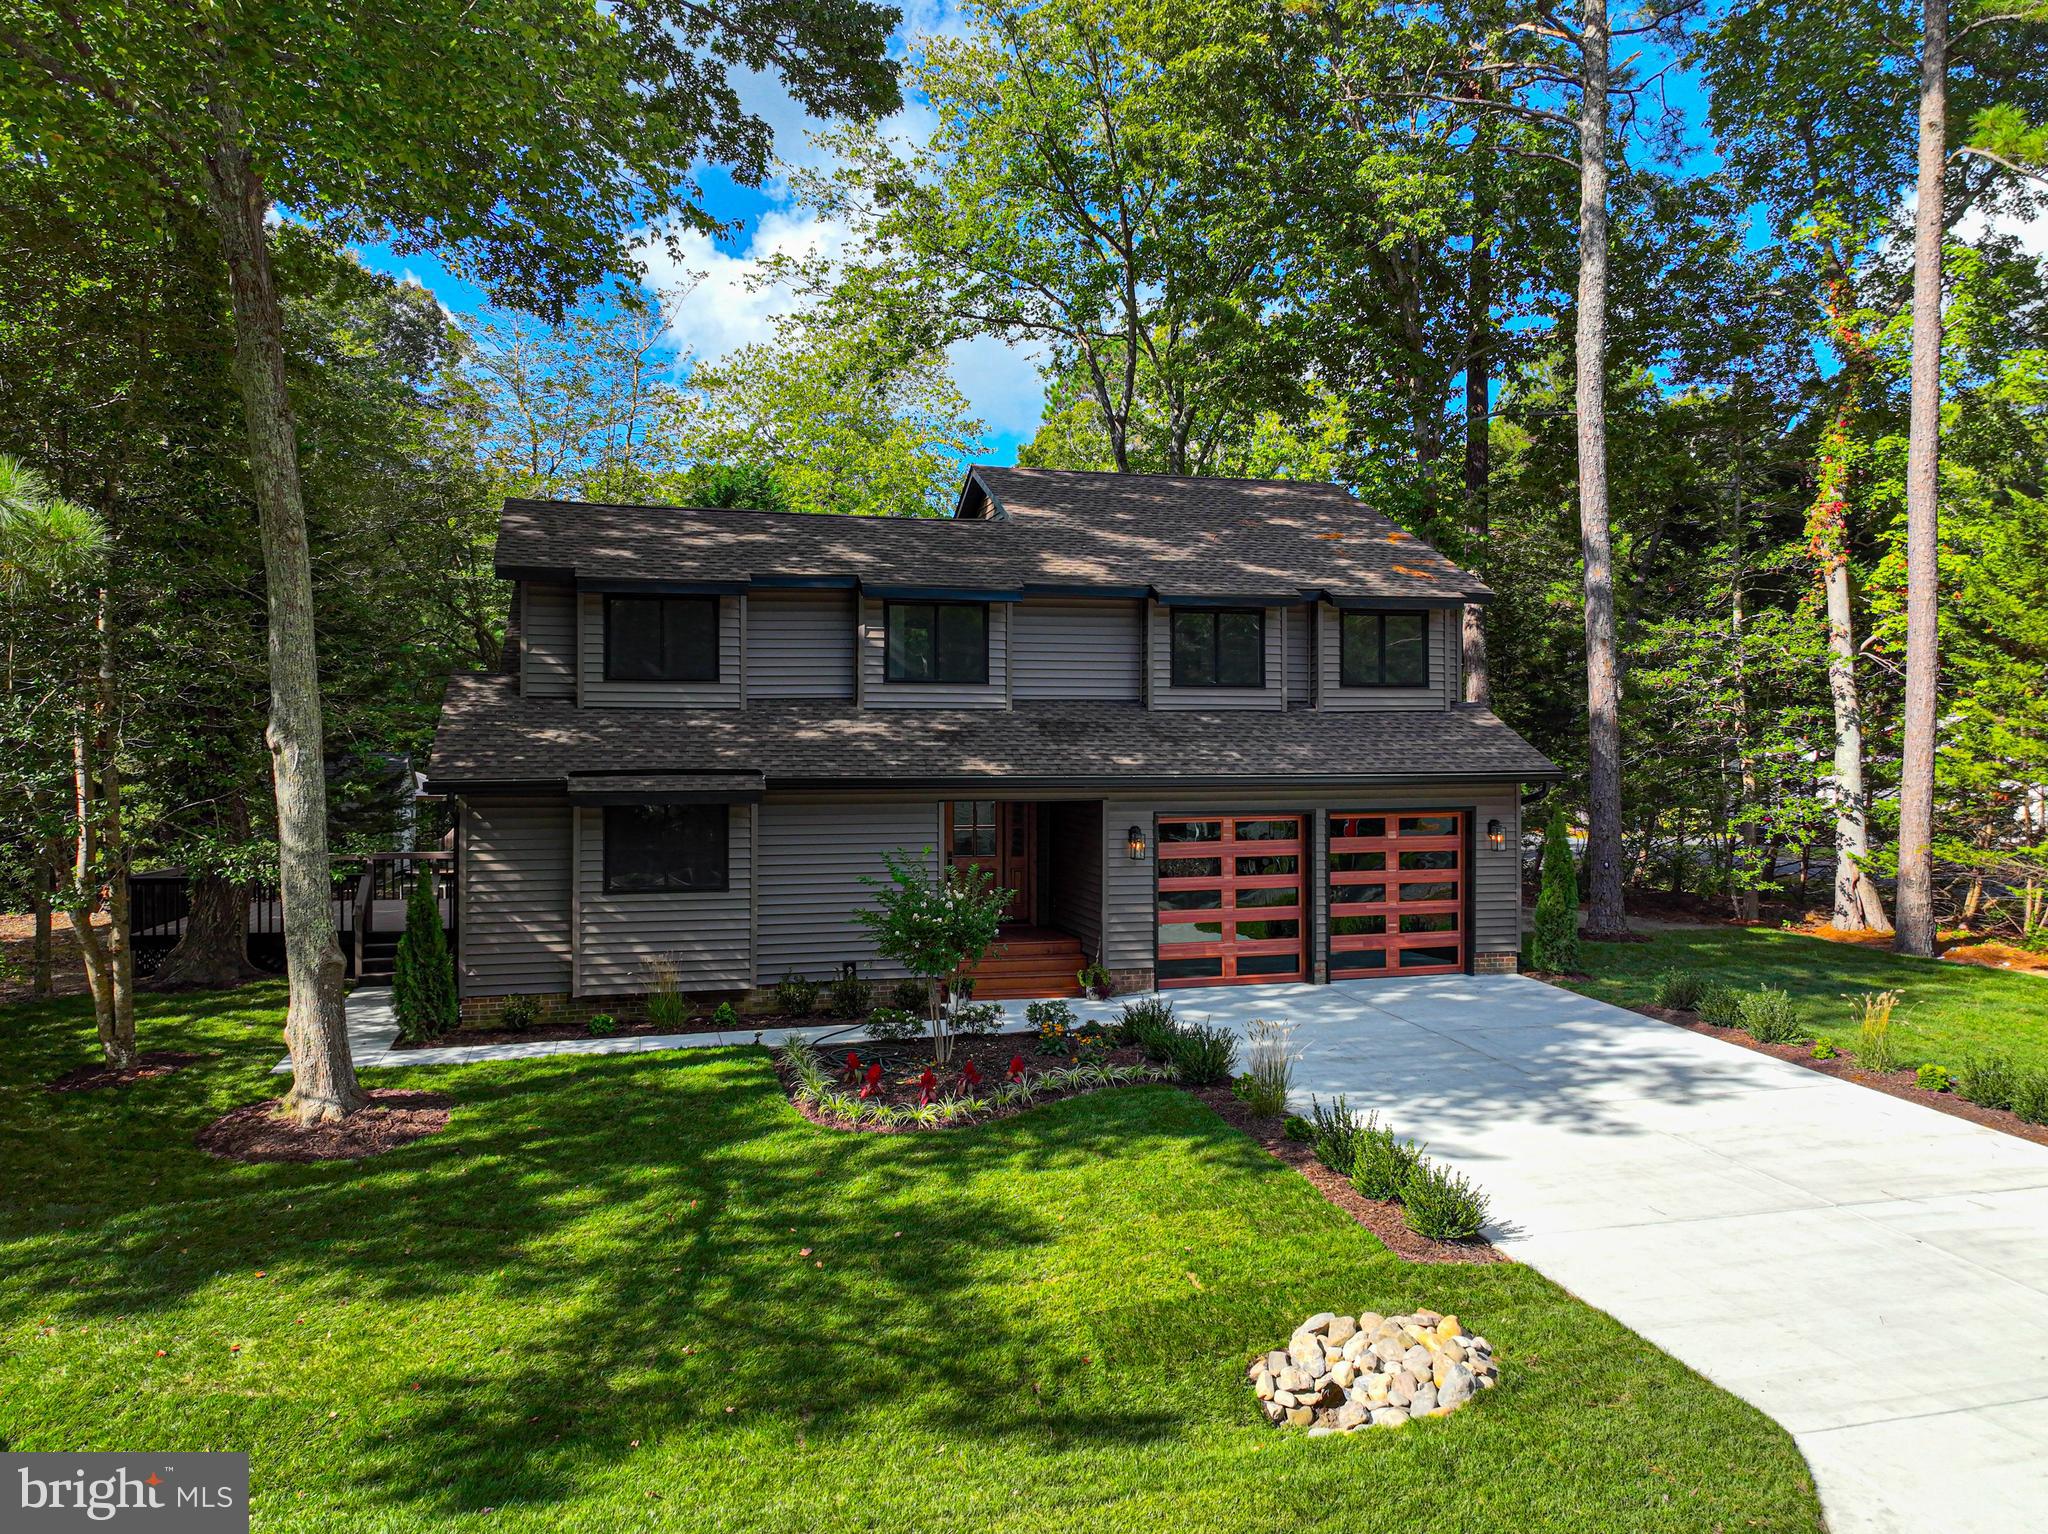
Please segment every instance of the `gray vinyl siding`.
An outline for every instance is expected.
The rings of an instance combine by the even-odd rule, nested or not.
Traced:
[[[1143,607],[1135,600],[1026,599],[1015,606],[1013,665],[1014,695],[1017,699],[1061,699],[1138,700],[1143,694]]]
[[[1521,934],[1519,871],[1519,785],[1508,783],[1480,787],[1420,784],[1334,795],[1326,790],[1262,789],[1253,784],[1234,794],[1110,796],[1104,807],[1104,863],[1107,879],[1103,962],[1111,969],[1150,969],[1154,959],[1154,882],[1156,855],[1155,815],[1185,812],[1208,814],[1298,813],[1313,816],[1310,860],[1314,891],[1311,965],[1321,964],[1327,887],[1327,815],[1421,808],[1472,810],[1466,863],[1472,906],[1471,954],[1517,952]],[[1121,855],[1125,829],[1133,822],[1145,827],[1155,853],[1138,863]],[[1502,820],[1506,845],[1496,850],[1486,841],[1485,828],[1491,818]]]
[[[580,593],[580,701],[587,706],[622,707],[671,707],[688,706],[739,707],[742,642],[741,597],[719,597],[720,680],[715,683],[634,682],[606,681],[604,647],[604,596],[599,592]]]
[[[1286,700],[1291,705],[1309,705],[1313,699],[1312,650],[1311,641],[1316,609],[1307,605],[1282,609],[1283,617],[1286,664]]]
[[[520,586],[521,618],[520,672],[522,694],[529,697],[573,698],[576,692],[575,663],[576,658],[575,593],[572,588],[523,582]]]
[[[750,698],[784,698],[805,697],[845,699],[855,697],[855,599],[849,592],[767,591],[748,594],[746,617],[746,695]]]
[[[460,883],[459,978],[462,996],[498,996],[525,993],[563,993],[571,988],[569,808],[559,801],[515,800],[464,800],[462,806]]]
[[[853,912],[872,907],[875,891],[861,880],[885,875],[883,854],[902,849],[934,867],[941,823],[938,800],[835,797],[830,799],[778,799],[772,796],[760,805],[757,983],[770,986],[792,971],[822,980],[838,976],[843,961],[856,961],[863,975],[884,979],[901,978],[906,970],[877,956],[870,934],[853,920]]]
[[[1080,939],[1085,954],[1092,958],[1101,949],[1103,873],[1107,850],[1102,803],[1096,802],[1046,804],[1041,812],[1047,826],[1047,852],[1048,914],[1051,925]]]
[[[988,603],[988,683],[963,685],[920,683],[892,683],[886,682],[884,604],[877,598],[863,601],[860,634],[863,706],[869,708],[908,708],[1009,707],[1008,673],[1010,614],[1011,603]]]
[[[1151,615],[1151,668],[1149,705],[1153,710],[1278,709],[1285,708],[1284,669],[1286,656],[1282,615],[1284,607],[1264,608],[1265,687],[1259,688],[1194,687],[1177,689],[1171,685],[1171,629],[1173,608],[1154,603]]]
[[[1453,701],[1455,666],[1452,656],[1452,641],[1459,633],[1460,616],[1455,610],[1437,609],[1428,612],[1429,683],[1422,688],[1347,688],[1342,686],[1338,610],[1326,604],[1319,606],[1321,669],[1321,707],[1333,711],[1442,709]]]
[[[650,961],[665,955],[675,960],[684,991],[728,991],[748,988],[752,971],[750,930],[753,880],[751,805],[728,806],[729,888],[723,891],[606,894],[603,887],[604,815],[600,808],[577,809],[576,993],[583,996],[643,993],[649,989]]]

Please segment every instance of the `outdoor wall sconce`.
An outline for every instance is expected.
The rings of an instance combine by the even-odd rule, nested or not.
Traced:
[[[1147,847],[1145,834],[1140,826],[1133,824],[1127,832],[1127,850],[1129,858],[1133,861],[1143,861],[1146,856]]]
[[[1486,832],[1489,843],[1495,849],[1502,849],[1505,844],[1505,832],[1501,821],[1497,818],[1492,818],[1487,824]]]

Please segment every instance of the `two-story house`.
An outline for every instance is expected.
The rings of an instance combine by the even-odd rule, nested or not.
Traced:
[[[642,993],[660,956],[698,996],[770,986],[786,974],[893,976],[854,917],[889,851],[989,869],[1012,895],[1004,948],[982,970],[980,995],[1072,994],[1080,961],[1098,957],[1125,989],[1512,969],[1519,949],[1520,786],[1557,770],[1489,711],[1461,702],[1460,609],[1489,595],[1477,579],[1332,485],[975,467],[950,519],[895,519],[522,501],[505,506],[496,570],[517,585],[505,673],[451,678],[427,777],[458,803],[458,974],[466,1002],[521,993],[592,999]]]

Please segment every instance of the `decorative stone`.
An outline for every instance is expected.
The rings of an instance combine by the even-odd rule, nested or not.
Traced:
[[[1309,1429],[1306,1436],[1311,1439],[1332,1436],[1336,1433],[1337,1429],[1329,1425],[1317,1425]]]
[[[1378,1312],[1366,1311],[1358,1315],[1356,1324],[1359,1333],[1371,1336],[1386,1318]]]
[[[1273,1402],[1283,1409],[1290,1408],[1300,1403],[1294,1392],[1286,1390],[1276,1390],[1272,1398]]]
[[[1359,1331],[1343,1344],[1342,1357],[1347,1360],[1355,1362],[1369,1355],[1373,1346],[1373,1341],[1367,1333]]]
[[[1444,1319],[1439,1313],[1426,1309],[1413,1312],[1413,1320],[1419,1324],[1432,1327]]]
[[[1484,1338],[1468,1334],[1456,1316],[1422,1310],[1390,1317],[1367,1311],[1355,1318],[1324,1311],[1308,1318],[1290,1337],[1289,1347],[1254,1357],[1245,1373],[1266,1420],[1307,1429],[1312,1437],[1325,1437],[1373,1426],[1397,1426],[1418,1417],[1448,1415],[1497,1383],[1500,1371]]]
[[[1387,1405],[1406,1408],[1413,1402],[1414,1392],[1412,1383],[1405,1374],[1397,1377],[1390,1385],[1387,1397]]]
[[[1276,1376],[1289,1365],[1289,1360],[1285,1350],[1276,1349],[1267,1353],[1264,1360],[1265,1367]]]
[[[1433,1412],[1440,1406],[1437,1392],[1433,1386],[1425,1383],[1416,1389],[1407,1407],[1413,1417]]]
[[[1254,1379],[1254,1393],[1260,1400],[1267,1400],[1273,1397],[1277,1388],[1274,1375],[1262,1366]]]
[[[1374,1410],[1371,1419],[1374,1426],[1381,1427],[1393,1427],[1402,1425],[1410,1420],[1409,1413],[1400,1407],[1388,1406]]]
[[[1446,1340],[1459,1337],[1463,1334],[1463,1328],[1455,1315],[1443,1316],[1435,1325],[1434,1330],[1439,1337]]]
[[[1329,1325],[1323,1328],[1323,1343],[1325,1347],[1346,1343],[1358,1334],[1358,1323],[1347,1316],[1331,1316]]]
[[[1329,1379],[1339,1387],[1346,1390],[1350,1388],[1357,1376],[1357,1367],[1352,1361],[1340,1358],[1330,1369]]]
[[[1467,1357],[1466,1352],[1456,1340],[1450,1340],[1444,1342],[1438,1350],[1439,1357],[1450,1362],[1465,1362]]]
[[[1370,1420],[1370,1409],[1360,1401],[1348,1401],[1338,1409],[1335,1418],[1336,1426],[1347,1431],[1363,1426]]]
[[[1471,1398],[1475,1387],[1475,1376],[1463,1364],[1454,1364],[1449,1366],[1443,1378],[1438,1382],[1437,1389],[1438,1403],[1443,1406],[1454,1408],[1463,1404]]]
[[[1306,1405],[1298,1405],[1289,1409],[1287,1413],[1287,1420],[1290,1425],[1300,1427],[1308,1427],[1314,1420],[1314,1410]]]
[[[1362,1381],[1362,1395],[1370,1402],[1377,1404],[1386,1401],[1391,1385],[1391,1376],[1384,1374],[1373,1374],[1364,1377]]]
[[[1288,1356],[1296,1366],[1306,1368],[1322,1363],[1325,1353],[1321,1340],[1314,1336],[1298,1333],[1289,1345]]]
[[[1417,1345],[1409,1348],[1403,1356],[1401,1361],[1406,1369],[1418,1378],[1427,1377],[1433,1372],[1434,1361],[1427,1349]]]
[[[1319,1335],[1327,1331],[1336,1318],[1334,1314],[1329,1312],[1321,1312],[1311,1317],[1300,1326],[1299,1332]]]
[[[1305,1371],[1298,1368],[1290,1367],[1282,1370],[1276,1377],[1277,1388],[1299,1394],[1308,1392],[1313,1384],[1311,1378]]]
[[[1398,1339],[1382,1337],[1373,1344],[1372,1351],[1374,1356],[1391,1364],[1396,1364],[1401,1361],[1406,1350]]]
[[[1275,1402],[1267,1402],[1261,1407],[1270,1424],[1277,1426],[1286,1419],[1287,1409]]]

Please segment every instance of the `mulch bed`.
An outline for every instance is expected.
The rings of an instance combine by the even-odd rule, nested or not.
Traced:
[[[1859,1067],[1850,1053],[1823,1060],[1812,1058],[1812,1044],[1763,1044],[1743,1030],[1703,1023],[1693,1013],[1652,1006],[1633,1009],[1664,1022],[1824,1074],[2039,1144],[2048,1145],[2048,1125],[2030,1124],[2008,1110],[1983,1107],[1952,1091],[1934,1092],[1918,1086],[1914,1070],[1880,1073]]]
[[[127,1085],[139,1081],[168,1075],[203,1059],[204,1055],[169,1051],[150,1051],[140,1054],[135,1066],[123,1070],[103,1065],[79,1067],[45,1084],[45,1091],[52,1093],[64,1093]]]
[[[1321,1164],[1308,1144],[1286,1138],[1283,1119],[1258,1116],[1226,1086],[1196,1090],[1192,1094],[1269,1153],[1301,1174],[1326,1200],[1372,1232],[1395,1255],[1410,1262],[1484,1264],[1513,1260],[1482,1239],[1460,1242],[1437,1241],[1418,1235],[1407,1227],[1399,1204],[1370,1199],[1359,1193],[1348,1180]]]
[[[282,1111],[282,1098],[241,1106],[198,1132],[194,1142],[212,1155],[247,1162],[310,1162],[364,1158],[402,1146],[447,1128],[454,1098],[430,1091],[379,1089],[368,1092],[369,1105],[343,1119],[303,1127]]]
[[[933,1097],[992,1097],[1007,1081],[1010,1061],[1021,1057],[1025,1071],[1036,1074],[1076,1063],[1068,1057],[1036,1054],[1032,1034],[954,1037],[952,1062],[937,1078]],[[929,1040],[921,1039],[898,1043],[853,1043],[819,1050],[822,1065],[848,1093],[857,1093],[865,1083],[868,1069],[878,1062],[884,1067],[880,1082],[870,1098],[891,1107],[915,1107],[926,1089],[918,1081],[931,1059]],[[792,1105],[815,1124],[842,1131],[885,1134],[935,1132],[923,1125],[848,1124],[817,1111],[814,1106],[791,1097]],[[971,1121],[983,1125],[1036,1107],[1103,1088],[1084,1086],[1068,1090],[1043,1092],[1026,1104],[991,1109]],[[1147,1063],[1143,1051],[1132,1046],[1110,1050],[1099,1063],[1122,1065]],[[970,1062],[981,1075],[979,1086],[966,1083],[963,1068]],[[794,1088],[794,1079],[781,1064],[778,1054],[777,1069],[786,1091]],[[860,1070],[849,1078],[844,1063],[849,1052],[858,1058]],[[939,1128],[968,1127],[963,1122]]]
[[[1961,929],[1949,929],[1937,934],[1937,956],[1944,961],[1988,968],[2048,973],[2048,953],[2040,953]],[[1893,938],[1889,933],[1834,928],[1823,914],[1814,914],[1792,929],[1800,933],[1827,941],[1889,951]]]

